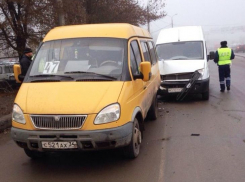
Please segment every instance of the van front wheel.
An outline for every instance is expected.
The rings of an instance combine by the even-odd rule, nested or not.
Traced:
[[[141,142],[142,138],[141,132],[140,129],[139,123],[137,118],[135,118],[134,121],[132,134],[132,138],[130,144],[124,148],[124,154],[126,158],[134,159],[135,158],[139,155]]]
[[[202,93],[202,99],[205,100],[209,100],[209,91]]]

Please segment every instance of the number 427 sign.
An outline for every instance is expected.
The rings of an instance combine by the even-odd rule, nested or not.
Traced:
[[[55,61],[51,62],[46,62],[44,67],[43,74],[48,74],[57,73],[60,62],[61,61]]]

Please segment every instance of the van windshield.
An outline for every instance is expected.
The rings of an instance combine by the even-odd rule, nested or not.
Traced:
[[[198,59],[196,60],[203,59],[204,59],[203,44],[201,41],[194,41],[192,42],[179,42],[169,43],[157,45],[157,48],[156,48],[159,58],[159,60],[191,60]]]
[[[30,77],[52,77],[57,76],[61,77],[68,76],[76,78],[85,76],[87,77],[91,76],[92,77],[104,76],[104,74],[106,78],[116,78],[113,80],[119,80],[122,73],[123,63],[126,56],[125,55],[126,40],[122,39],[106,38],[78,38],[74,39],[69,39],[49,41],[43,43],[36,56],[30,72]]]

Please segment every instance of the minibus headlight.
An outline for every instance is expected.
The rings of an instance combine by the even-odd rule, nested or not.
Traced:
[[[16,104],[15,103],[13,107],[12,120],[19,123],[24,124],[26,123],[23,112],[22,111],[20,107]]]
[[[118,104],[113,104],[111,105],[110,105],[101,110],[98,115],[97,115],[95,119],[94,124],[102,124],[111,122],[116,121],[120,118],[120,105]]]

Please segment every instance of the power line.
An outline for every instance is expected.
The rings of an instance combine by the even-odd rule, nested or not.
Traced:
[[[158,31],[167,27],[171,25],[172,24],[170,24],[166,26],[152,32],[150,33],[152,34],[158,32]]]
[[[245,25],[237,24],[228,24],[230,25],[226,24],[228,25],[201,25],[204,26],[245,26]]]
[[[216,27],[214,26],[218,27],[222,27],[235,26],[245,26],[245,25],[237,24],[228,24],[230,25],[227,24],[225,25],[199,25],[201,26],[205,26],[203,27],[207,26],[211,26],[209,27],[213,26]],[[188,25],[184,24],[186,25],[182,24],[177,24],[179,23],[175,24],[175,25],[182,26],[190,26]],[[193,24],[193,26],[194,26],[194,25]]]
[[[164,23],[168,23],[170,22],[166,22],[161,19],[159,20],[162,21]]]
[[[152,24],[159,28],[162,28],[155,23],[155,22],[151,22]]]

